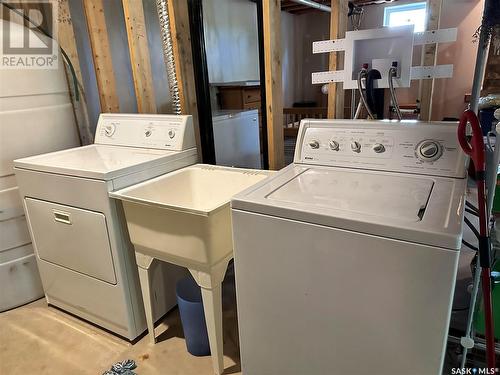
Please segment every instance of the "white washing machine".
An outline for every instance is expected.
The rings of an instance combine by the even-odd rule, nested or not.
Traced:
[[[414,124],[357,121],[305,120],[301,124],[293,163],[272,177],[233,198],[232,213],[239,330],[242,370],[246,374],[440,374],[444,356],[460,248],[466,184],[465,157],[457,143],[456,124]]]
[[[16,175],[22,197],[45,294],[48,303],[74,314],[131,340],[146,330],[146,324],[133,248],[129,240],[121,205],[107,196],[110,192],[192,164],[198,160],[191,116],[102,114],[98,121],[95,144],[87,146],[20,159],[14,161]],[[174,279],[181,276],[185,271],[170,269],[159,269],[152,277],[156,305],[154,309],[155,317],[159,317],[175,305]]]

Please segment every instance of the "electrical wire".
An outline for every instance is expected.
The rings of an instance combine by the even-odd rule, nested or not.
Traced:
[[[462,242],[464,245],[472,250],[477,251],[479,250],[478,247],[475,246],[466,241],[467,240],[462,239]]]
[[[467,217],[464,217],[464,221],[469,227],[476,237],[478,238],[480,237],[480,233],[479,232],[476,228]]]
[[[478,212],[473,210],[469,208],[465,208],[465,212],[469,213],[476,216],[479,216]]]
[[[362,78],[366,77],[367,72],[366,68],[362,68],[358,73],[357,82],[358,90],[360,93],[360,99],[362,102],[367,111],[370,118],[370,119],[374,119],[374,116],[371,110],[367,104],[367,102],[362,85]]]
[[[476,212],[478,212],[478,208],[473,205],[473,204],[468,201],[465,202],[465,203],[467,207],[468,207]]]
[[[75,89],[75,100],[79,102],[80,96],[79,90],[80,86],[76,74],[74,67],[69,57],[63,48],[59,44],[59,48],[68,67],[69,67]],[[31,18],[10,5],[2,0],[1,4],[23,18],[35,27],[35,29],[51,39],[55,38],[43,28],[35,23]]]
[[[397,66],[392,65],[390,69],[389,68],[388,77],[388,81],[390,92],[391,97],[394,108],[395,108],[398,119],[400,122],[402,119],[402,115],[397,99],[395,92],[393,79],[397,76]]]

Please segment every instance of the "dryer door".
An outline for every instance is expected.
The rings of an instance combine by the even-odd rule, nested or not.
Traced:
[[[72,207],[30,198],[25,198],[26,206],[34,244],[39,258],[43,260],[101,280],[116,285],[116,279],[105,216],[101,213]]]

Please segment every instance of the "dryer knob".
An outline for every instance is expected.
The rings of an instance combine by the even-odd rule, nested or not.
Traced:
[[[309,142],[309,146],[313,149],[319,149],[320,145],[318,141],[317,140],[313,140]]]
[[[168,135],[170,139],[173,139],[175,137],[175,133],[176,134],[174,129],[170,129],[168,132]]]
[[[340,145],[338,144],[340,143],[334,140],[332,140],[329,142],[329,146],[331,150],[335,151],[339,151]]]
[[[360,153],[361,151],[361,145],[358,141],[355,141],[351,142],[351,150],[354,152]]]
[[[385,152],[385,146],[383,144],[379,143],[378,143],[373,146],[373,151],[376,153],[381,153]]]
[[[115,133],[116,127],[114,124],[109,124],[104,126],[104,132],[105,136],[110,137]]]

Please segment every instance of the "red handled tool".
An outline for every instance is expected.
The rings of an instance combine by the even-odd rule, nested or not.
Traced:
[[[479,260],[481,268],[481,279],[483,296],[485,319],[485,330],[487,362],[488,368],[496,368],[495,355],[495,345],[492,304],[491,295],[491,256],[488,223],[488,217],[486,205],[487,200],[485,192],[485,151],[482,131],[476,114],[471,110],[466,110],[462,115],[458,127],[458,140],[463,150],[471,159],[474,165],[478,196],[479,227]],[[472,139],[468,141],[466,133],[467,123],[470,123],[472,130]]]

